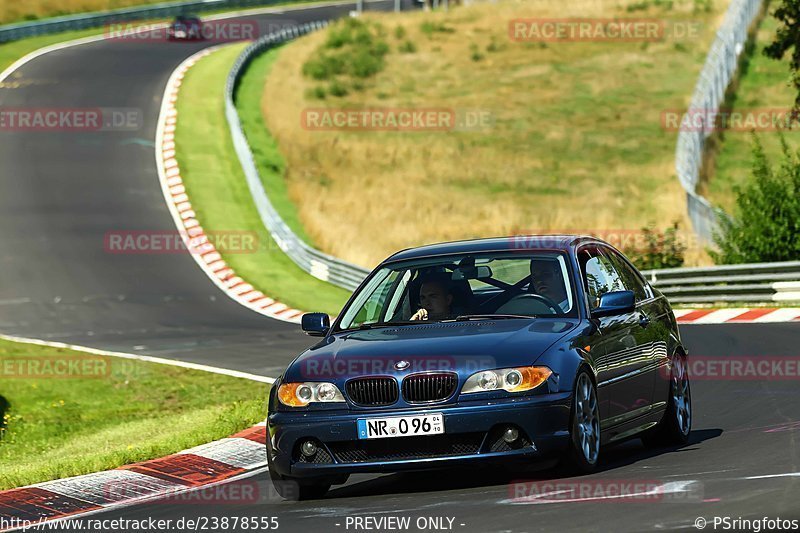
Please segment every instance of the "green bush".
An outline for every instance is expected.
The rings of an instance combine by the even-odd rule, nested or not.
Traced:
[[[471,57],[472,61],[477,62],[483,59],[484,58],[483,54],[480,53],[478,46],[476,43],[471,43],[470,47]]]
[[[320,86],[318,86],[311,88],[307,89],[304,96],[308,99],[315,99],[322,100],[326,98],[326,92],[324,87]]]
[[[720,230],[713,236],[718,249],[710,251],[714,262],[728,264],[796,260],[800,259],[800,159],[797,152],[792,154],[782,134],[780,137],[783,155],[780,163],[775,169],[770,163],[757,136],[753,135],[753,156],[752,177],[741,187],[736,187],[736,206],[733,218],[721,217]]]
[[[327,54],[321,53],[316,57],[312,58],[303,65],[303,74],[308,76],[316,80],[328,80],[335,76],[343,74],[347,70],[347,66],[343,57],[339,55]]]
[[[671,227],[660,233],[654,226],[642,228],[642,232],[644,240],[644,245],[624,250],[627,257],[641,270],[681,267],[684,263],[686,247],[685,243],[681,242],[678,236],[678,224],[676,223]]]
[[[420,26],[420,30],[430,38],[435,33],[451,33],[455,32],[455,28],[449,27],[442,23],[429,21],[423,21]]]
[[[330,94],[334,96],[346,96],[348,84],[355,87],[355,81],[349,84],[346,78],[364,79],[375,75],[385,67],[384,57],[389,51],[389,46],[383,38],[385,32],[380,24],[353,18],[349,18],[338,22],[331,27],[325,41],[303,65],[302,70],[304,75],[318,81],[330,81],[327,90],[322,88],[317,92],[306,93],[305,95],[319,98],[321,94]],[[359,82],[358,87],[363,91],[364,85]]]
[[[332,96],[338,97],[342,97],[348,95],[348,91],[345,85],[335,79],[330,85],[328,91]]]
[[[357,52],[355,52],[348,67],[348,74],[358,78],[367,78],[376,74],[382,70],[384,66],[383,56],[374,54],[369,49],[361,49]]]
[[[404,38],[406,34],[406,33],[405,29],[401,26],[399,25],[395,27],[394,34],[396,38],[396,39],[400,40]]]
[[[415,43],[409,40],[405,40],[398,48],[399,53],[415,53],[417,50]]]

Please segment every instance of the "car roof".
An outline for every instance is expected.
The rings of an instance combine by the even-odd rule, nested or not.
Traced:
[[[384,262],[391,262],[442,255],[454,255],[472,253],[509,251],[554,251],[567,252],[579,244],[593,242],[607,244],[603,241],[594,237],[582,235],[568,235],[520,235],[457,241],[425,245],[400,251],[387,258]]]

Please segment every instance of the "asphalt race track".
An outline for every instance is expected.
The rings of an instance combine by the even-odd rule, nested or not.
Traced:
[[[311,344],[295,325],[269,320],[236,304],[215,287],[188,254],[107,254],[104,243],[107,232],[141,231],[176,232],[160,189],[154,153],[156,125],[166,82],[180,62],[200,49],[219,43],[119,39],[101,41],[49,53],[23,65],[0,90],[0,106],[11,108],[120,108],[141,110],[143,122],[139,130],[106,132],[0,131],[0,273],[0,333],[120,351],[142,353],[272,376],[281,372],[292,355]],[[264,28],[346,15],[353,5],[346,5],[250,17]]]
[[[12,88],[0,88],[0,105],[7,107],[121,107],[142,109],[144,126],[136,132],[0,132],[0,332],[9,334],[129,352],[143,353],[273,376],[308,342],[295,325],[271,320],[243,308],[223,295],[187,255],[117,255],[104,252],[104,235],[109,231],[174,230],[159,186],[152,144],[163,90],[170,73],[182,60],[208,44],[101,41],[46,54],[19,69]],[[528,473],[476,469],[355,477],[317,502],[284,503],[270,491],[267,473],[235,483],[258,487],[257,497],[243,504],[241,499],[198,506],[198,501],[155,502],[100,513],[91,518],[167,519],[277,516],[281,531],[437,530],[474,531],[629,531],[694,529],[695,520],[717,516],[800,519],[800,385],[796,379],[695,379],[692,384],[694,415],[691,444],[679,449],[645,450],[637,439],[606,451],[599,474],[561,481],[552,472]],[[691,358],[800,357],[800,324],[685,325],[681,330]],[[515,480],[595,484],[601,491],[575,501],[535,500],[513,502]],[[347,13],[351,5],[258,16],[258,20],[303,22]],[[629,482],[659,485],[657,496],[630,500],[611,497],[608,487]],[[355,518],[375,520],[389,517],[411,517],[409,528],[392,527],[393,522],[353,524]],[[445,518],[440,522],[416,523],[417,517]]]

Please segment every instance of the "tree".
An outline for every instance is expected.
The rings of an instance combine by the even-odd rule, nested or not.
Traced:
[[[800,0],[782,0],[781,4],[772,15],[782,25],[777,29],[774,41],[764,49],[764,54],[772,59],[781,60],[789,49],[792,49],[790,65],[792,84],[797,91],[794,106],[794,117],[800,112],[800,40]]]
[[[753,134],[753,156],[752,177],[741,187],[735,187],[736,199],[736,212],[734,218],[720,217],[720,231],[713,236],[719,250],[710,252],[716,263],[743,263],[796,260],[800,259],[800,160],[797,153],[791,152],[781,133],[782,159],[777,168],[773,169],[757,136]]]

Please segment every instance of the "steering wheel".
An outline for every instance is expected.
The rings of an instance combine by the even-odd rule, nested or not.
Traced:
[[[527,300],[534,300],[548,307],[556,314],[562,314],[563,311],[559,305],[549,297],[540,294],[530,293],[522,294],[515,296],[497,309],[496,313],[500,311],[504,307],[508,306],[510,304]]]

